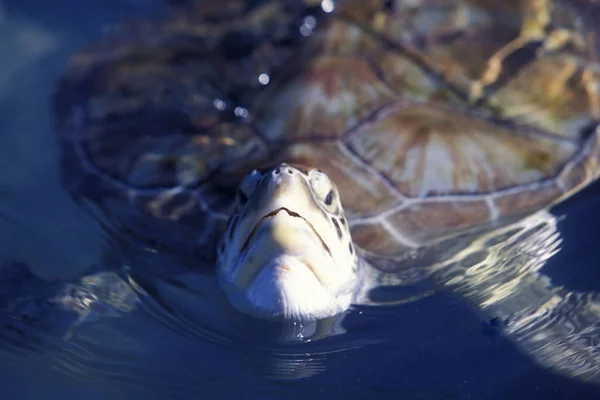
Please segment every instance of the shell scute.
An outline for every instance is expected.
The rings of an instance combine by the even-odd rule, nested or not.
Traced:
[[[365,60],[344,56],[326,55],[313,60],[304,69],[282,88],[278,88],[272,95],[268,93],[258,101],[256,114],[258,128],[271,142],[280,139],[291,140],[309,137],[339,137],[381,108],[395,99],[395,95],[378,77]]]
[[[417,101],[430,102],[436,104],[452,104],[458,107],[461,107],[461,101],[457,94],[429,73],[421,68],[414,62],[404,55],[394,51],[387,50],[375,53],[370,57],[371,65],[378,70],[378,74],[385,83],[399,96],[413,99]]]
[[[556,182],[550,181],[545,183],[534,184],[527,188],[527,187],[516,190],[503,192],[493,196],[494,206],[498,214],[498,218],[506,216],[510,217],[522,214],[522,215],[539,210],[553,203],[563,195],[563,190]]]
[[[406,247],[401,246],[380,223],[376,222],[371,223],[364,223],[351,225],[351,232],[353,240],[357,245],[364,249],[368,249],[369,252],[381,255],[384,255],[391,258],[397,257],[406,251]]]
[[[577,148],[573,143],[523,130],[521,135],[504,127],[482,119],[459,114],[458,112],[426,105],[398,103],[381,114],[377,120],[358,129],[348,140],[349,145],[361,158],[388,177],[402,193],[409,197],[419,197],[454,194],[470,194],[487,193],[502,189],[526,184],[557,174],[565,163],[574,155]]]
[[[558,178],[557,183],[563,188],[565,195],[569,195],[575,192],[595,179],[600,175],[600,137],[600,132],[597,127],[592,133],[580,151],[579,155],[566,167]]]
[[[540,127],[558,135],[571,138],[578,138],[581,132],[598,118],[598,96],[596,87],[600,81],[600,76],[597,71],[588,70],[588,63],[583,59],[569,55],[554,55],[545,57],[533,62],[523,69],[510,81],[490,96],[489,104],[496,109],[503,118],[509,118],[524,123]]]
[[[420,244],[426,243],[435,238],[446,236],[465,229],[482,225],[487,222],[493,220],[493,213],[485,198],[476,198],[472,200],[463,199],[459,202],[448,199],[440,198],[420,203],[414,203],[391,214],[386,218],[401,234]]]
[[[363,23],[409,53],[431,71],[437,74],[466,94],[471,90],[470,85],[485,73],[490,58],[504,46],[519,37],[521,22],[521,13],[515,12],[516,2],[468,1],[434,1],[420,1],[396,5],[396,12],[389,12],[383,7],[369,19],[363,18]]]

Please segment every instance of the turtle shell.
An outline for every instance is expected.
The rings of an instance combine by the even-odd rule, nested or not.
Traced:
[[[427,0],[410,2],[367,0],[336,2],[303,1],[251,2],[252,6],[237,8],[228,16],[190,12],[160,22],[131,25],[104,42],[74,55],[56,96],[56,114],[70,189],[104,204],[107,198],[126,200],[125,208],[107,207],[107,212],[146,234],[182,248],[195,243],[210,249],[222,231],[238,181],[254,167],[284,161],[320,168],[331,176],[339,188],[355,242],[372,255],[394,260],[404,257],[405,251],[468,229],[532,213],[568,197],[595,179],[600,171],[597,120],[600,113],[600,78],[593,36],[576,11],[545,0]]]

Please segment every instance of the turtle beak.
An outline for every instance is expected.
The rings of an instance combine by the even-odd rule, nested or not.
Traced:
[[[260,270],[282,255],[292,256],[301,261],[317,278],[323,284],[326,278],[319,273],[322,268],[314,268],[323,264],[323,256],[331,258],[331,251],[311,223],[297,213],[281,207],[265,215],[252,229],[240,251],[238,261],[238,268],[235,280],[236,285],[241,288],[247,288]],[[286,266],[280,265],[284,270]]]
[[[319,239],[324,250],[330,255],[331,255],[330,249],[311,223],[299,214],[284,207],[281,207],[267,214],[259,220],[247,238],[244,244],[241,249],[240,254],[244,254],[246,251],[250,242],[262,224],[268,220],[268,219],[273,218],[280,212],[285,212],[292,217],[302,219],[312,230],[315,235]]]

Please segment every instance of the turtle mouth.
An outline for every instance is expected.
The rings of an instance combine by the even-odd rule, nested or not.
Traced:
[[[259,228],[264,223],[269,219],[275,217],[279,212],[284,211],[292,217],[302,219],[310,228],[314,234],[319,240],[324,250],[331,256],[331,252],[329,248],[321,236],[310,222],[299,214],[284,207],[281,207],[277,209],[270,212],[261,218],[252,230],[243,245],[241,249],[240,254],[245,254],[248,247]]]

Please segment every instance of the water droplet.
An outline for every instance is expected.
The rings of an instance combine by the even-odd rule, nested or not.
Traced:
[[[267,85],[269,83],[270,79],[269,75],[265,73],[261,73],[258,78],[259,82],[263,85]]]
[[[234,113],[237,117],[244,118],[248,117],[248,110],[242,107],[239,107],[239,106],[234,109]]]
[[[225,109],[226,107],[226,105],[224,101],[219,99],[215,99],[213,102],[214,107],[221,111]]]
[[[304,17],[303,24],[305,25],[311,29],[313,29],[316,27],[317,21],[315,17],[311,15]]]
[[[311,15],[305,17],[302,24],[299,29],[301,34],[304,36],[309,36],[313,31],[317,24],[317,21],[315,17]]]
[[[334,4],[332,0],[323,0],[321,3],[321,7],[323,11],[327,13],[331,13],[334,9]]]
[[[307,36],[308,36],[312,33],[312,29],[307,26],[308,25],[302,24],[299,29],[301,34],[306,37]]]

